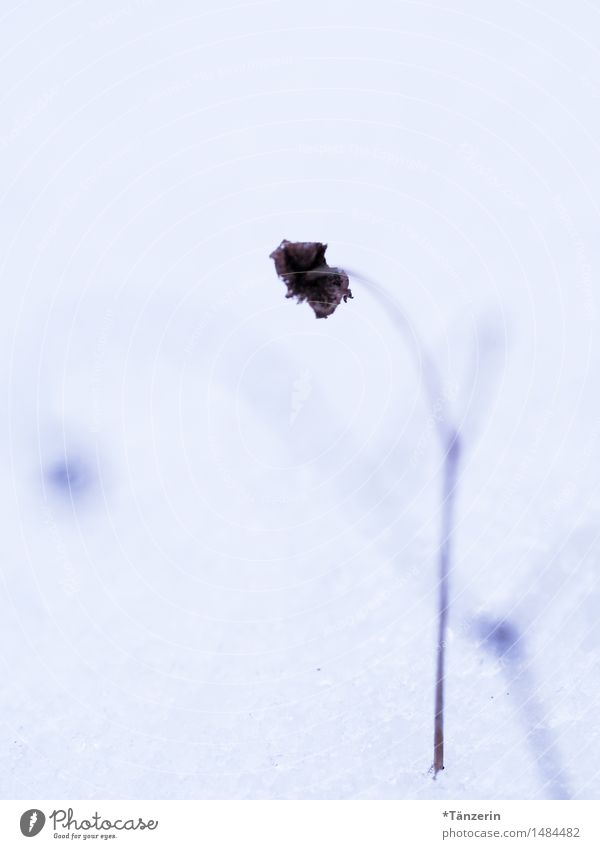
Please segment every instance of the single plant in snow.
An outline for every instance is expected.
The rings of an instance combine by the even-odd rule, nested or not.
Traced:
[[[422,377],[425,391],[438,437],[443,458],[442,502],[442,520],[438,550],[438,618],[435,673],[433,769],[434,777],[444,768],[444,714],[446,649],[449,607],[449,584],[451,569],[451,547],[454,519],[455,494],[458,480],[461,445],[457,428],[452,424],[444,408],[445,395],[439,373],[406,314],[389,291],[362,275],[329,266],[325,259],[327,245],[319,242],[292,242],[284,240],[269,256],[274,260],[277,274],[284,280],[288,289],[287,297],[296,297],[299,302],[308,301],[317,318],[328,318],[343,301],[353,297],[349,285],[349,276],[364,284],[379,301],[410,348]]]
[[[326,318],[333,313],[342,300],[346,302],[352,295],[347,274],[343,270],[329,266],[325,259],[326,244],[315,242],[291,242],[285,239],[269,256],[274,260],[277,273],[286,283],[288,290],[287,298],[296,297],[299,302],[307,301],[314,311],[316,318]]]

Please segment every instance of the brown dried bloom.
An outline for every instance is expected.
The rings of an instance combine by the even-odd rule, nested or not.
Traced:
[[[315,313],[316,318],[326,318],[334,312],[341,302],[353,297],[349,285],[348,275],[341,269],[329,266],[325,259],[326,244],[315,242],[291,242],[285,239],[270,255],[274,261],[277,274],[286,284],[288,289],[287,298],[296,297],[299,302],[307,301]]]

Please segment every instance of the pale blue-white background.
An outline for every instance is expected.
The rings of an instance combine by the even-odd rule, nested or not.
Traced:
[[[600,633],[598,627],[600,368],[598,309],[600,169],[600,11],[593,3],[527,2],[262,2],[110,2],[5,2],[0,23],[0,171],[1,591],[0,794],[12,798],[597,798],[599,788]],[[459,494],[448,657],[447,768],[435,783],[427,773],[431,760],[437,548],[441,457],[419,372],[388,316],[357,281],[353,299],[326,322],[286,299],[268,256],[282,238],[327,241],[329,261],[370,275],[401,301],[443,373],[445,402],[465,433],[466,453]],[[505,618],[519,637],[519,651],[498,652],[484,633]]]

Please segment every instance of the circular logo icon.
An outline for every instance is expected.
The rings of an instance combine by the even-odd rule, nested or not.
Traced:
[[[20,828],[23,835],[27,837],[35,836],[41,832],[45,824],[45,815],[40,809],[31,809],[24,812],[20,819]]]

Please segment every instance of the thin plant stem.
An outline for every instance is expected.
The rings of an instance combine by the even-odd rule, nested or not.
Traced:
[[[443,382],[434,361],[429,355],[407,314],[388,290],[367,277],[346,268],[348,275],[364,284],[384,308],[410,349],[423,380],[424,389],[438,437],[443,459],[443,474],[441,498],[441,527],[438,548],[438,611],[434,711],[434,737],[432,770],[435,778],[444,767],[444,731],[445,675],[447,636],[450,599],[449,589],[451,573],[452,540],[454,525],[455,499],[459,473],[461,447],[458,431],[454,426],[446,409]]]
[[[456,487],[459,473],[460,443],[457,435],[444,456],[444,472],[442,494],[442,522],[439,548],[438,603],[438,628],[436,652],[436,670],[434,728],[434,758],[432,767],[435,779],[439,771],[444,770],[444,709],[445,687],[445,664],[449,607],[449,588],[452,536],[453,531]]]

